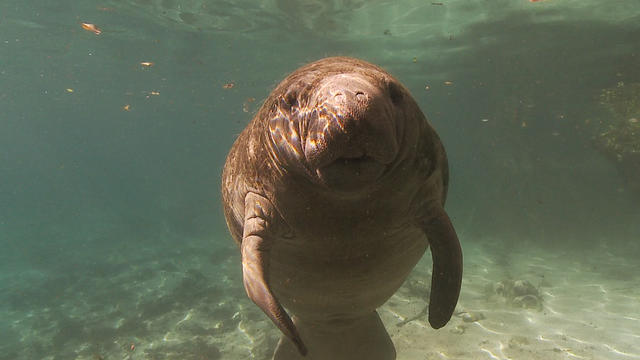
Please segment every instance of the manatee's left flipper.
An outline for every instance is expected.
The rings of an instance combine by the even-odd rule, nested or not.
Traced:
[[[247,294],[252,301],[263,310],[281,331],[286,336],[293,341],[301,354],[306,355],[307,351],[293,322],[280,303],[274,296],[270,289],[268,281],[269,259],[269,254],[273,239],[270,227],[275,211],[270,201],[264,197],[250,191],[245,198],[245,214],[243,234],[241,248],[243,272],[243,282]]]
[[[460,292],[463,268],[461,247],[454,228],[447,214],[440,206],[429,212],[431,216],[426,221],[421,223],[423,230],[427,236],[430,246],[433,262],[432,277],[429,308],[429,322],[433,328],[438,329],[447,324],[453,314]]]

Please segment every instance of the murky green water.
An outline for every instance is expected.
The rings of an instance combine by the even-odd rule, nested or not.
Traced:
[[[394,324],[419,313],[429,281],[429,255],[381,314],[398,350],[398,359],[640,359],[640,270],[638,265],[640,226],[640,6],[637,1],[552,0],[442,1],[151,1],[55,2],[6,0],[0,6],[0,359],[268,359],[278,337],[277,330],[243,293],[239,255],[223,223],[219,192],[221,171],[226,152],[275,84],[302,64],[333,54],[359,57],[385,67],[409,88],[445,143],[451,168],[451,182],[447,206],[465,250],[465,272],[459,316],[438,332],[423,326],[425,318],[397,328]],[[495,293],[496,285],[524,279],[535,285],[541,306],[514,304],[514,296]],[[466,323],[464,315],[482,312],[485,319]],[[82,23],[95,24],[100,34],[82,28]]]

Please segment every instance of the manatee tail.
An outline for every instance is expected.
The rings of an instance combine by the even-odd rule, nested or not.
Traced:
[[[296,345],[286,336],[282,336],[275,350],[273,360],[352,360],[356,359],[377,360],[394,360],[396,356],[395,348],[378,314],[374,311],[365,317],[347,321],[342,321],[338,324],[333,323],[307,323],[294,316],[294,322],[307,346],[308,352],[307,356],[302,356],[297,349]]]

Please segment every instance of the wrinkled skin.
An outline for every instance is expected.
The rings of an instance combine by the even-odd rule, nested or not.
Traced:
[[[395,349],[376,311],[401,285],[427,248],[431,248],[433,261],[432,286],[429,309],[429,322],[435,329],[444,326],[450,319],[459,295],[462,272],[462,251],[453,227],[443,208],[447,192],[448,168],[445,152],[439,138],[405,87],[378,66],[352,58],[337,57],[323,59],[300,68],[283,80],[269,96],[253,120],[238,137],[229,154],[223,171],[222,192],[227,224],[242,253],[243,276],[246,293],[272,320],[284,334],[273,356],[276,360],[305,359],[395,359]]]

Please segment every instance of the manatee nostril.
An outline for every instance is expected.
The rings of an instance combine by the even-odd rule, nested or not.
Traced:
[[[366,96],[364,92],[360,91],[356,91],[355,94],[356,98],[359,100],[365,100],[366,98]]]

